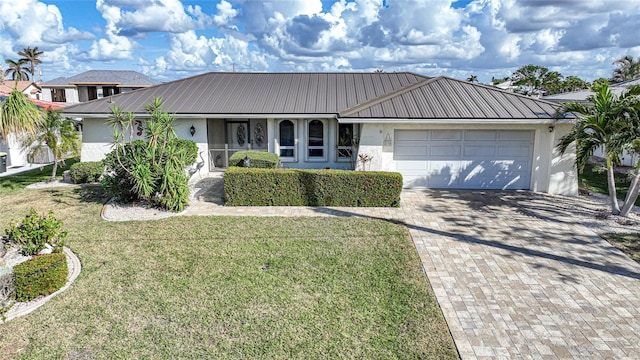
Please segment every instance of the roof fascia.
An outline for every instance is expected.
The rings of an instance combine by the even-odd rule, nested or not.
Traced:
[[[336,114],[170,114],[179,119],[200,119],[204,118],[211,119],[263,119],[267,118],[280,119],[314,119],[318,118],[325,119],[335,119],[337,118]],[[92,118],[105,119],[111,117],[112,113],[85,113],[63,112],[64,116],[73,117]],[[145,118],[150,117],[150,113],[134,113],[135,117]]]
[[[414,124],[443,124],[447,125],[464,124],[493,124],[497,125],[514,124],[553,124],[572,123],[571,119],[540,118],[532,119],[458,119],[421,119],[399,118],[390,119],[388,118],[337,118],[338,122],[347,124],[358,123],[385,124],[393,123]]]

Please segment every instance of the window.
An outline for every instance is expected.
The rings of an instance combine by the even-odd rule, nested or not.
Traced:
[[[337,155],[337,160],[342,161],[351,161],[357,144],[357,141],[354,124],[338,124]]]
[[[51,89],[51,98],[53,102],[66,102],[66,94],[65,89]]]
[[[279,123],[279,153],[280,157],[287,158],[295,158],[295,128],[294,123],[290,120],[284,120]]]
[[[307,142],[307,156],[309,160],[314,160],[325,159],[325,135],[324,131],[325,129],[323,121],[319,120],[312,120],[308,122],[307,135],[308,135]]]
[[[92,100],[97,99],[97,88],[95,87],[87,87],[88,99],[88,100]]]
[[[103,87],[103,96],[105,97],[115,95],[120,93],[120,89],[116,87]]]

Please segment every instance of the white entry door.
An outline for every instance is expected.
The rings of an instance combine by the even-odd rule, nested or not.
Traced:
[[[534,132],[530,130],[395,130],[394,158],[397,171],[403,175],[405,188],[417,187],[461,189],[530,189]]]

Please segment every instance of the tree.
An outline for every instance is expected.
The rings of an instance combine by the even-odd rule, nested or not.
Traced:
[[[175,119],[172,115],[161,110],[162,101],[158,98],[144,107],[150,116],[144,120],[144,140],[134,140],[127,143],[126,134],[137,121],[131,114],[125,113],[116,108],[112,108],[112,118],[109,122],[114,128],[114,148],[105,158],[106,175],[102,179],[102,184],[109,193],[124,201],[136,201],[143,200],[154,206],[174,211],[182,211],[189,203],[189,193],[187,167],[196,161],[198,150],[197,145],[192,141],[178,138],[173,127]]]
[[[559,72],[551,71],[546,67],[530,64],[521,67],[514,72],[512,76],[513,85],[520,86],[524,86],[529,89],[524,93],[530,96],[534,94],[540,94],[543,90],[548,93],[552,93],[560,88],[560,85],[563,77]]]
[[[54,181],[56,176],[57,168],[59,163],[64,163],[65,158],[69,156],[77,156],[80,149],[79,142],[79,138],[73,121],[69,119],[63,119],[58,111],[49,109],[45,112],[43,121],[39,132],[26,136],[23,141],[23,148],[31,156],[37,156],[40,152],[46,150],[41,146],[44,144],[51,150],[53,157],[53,166],[50,181]]]
[[[619,164],[619,157],[623,150],[632,140],[628,131],[633,125],[631,120],[635,119],[640,111],[638,107],[640,91],[640,86],[632,87],[617,97],[612,93],[607,84],[603,84],[589,100],[591,104],[569,103],[565,104],[561,112],[565,114],[573,114],[578,116],[575,127],[566,135],[561,138],[557,147],[563,154],[575,141],[578,167],[582,170],[596,148],[603,147],[605,156],[608,184],[612,213],[621,214],[616,194],[614,171],[614,166]]]
[[[616,59],[613,63],[616,67],[612,73],[611,82],[616,83],[634,79],[640,77],[640,59],[634,60],[633,56],[628,55],[621,58]]]
[[[562,87],[562,91],[565,92],[577,91],[578,90],[585,89],[589,88],[589,83],[582,79],[576,76],[567,76],[564,81]]]
[[[465,80],[472,83],[477,83],[478,81],[478,79],[476,75],[471,75]]]
[[[11,132],[20,136],[38,133],[37,132],[42,121],[40,112],[34,104],[29,100],[25,94],[14,88],[5,100],[0,103],[0,133],[6,140]]]
[[[29,71],[34,79],[35,77],[35,67],[43,62],[38,57],[44,53],[43,51],[39,51],[38,47],[30,48],[32,47],[28,47],[21,51],[17,54],[23,57],[19,60],[29,64]]]
[[[25,80],[29,80],[29,69],[25,66],[27,61],[21,60],[15,61],[10,59],[6,59],[5,62],[8,66],[8,69],[4,73],[5,78],[11,74],[11,79],[16,81]]]

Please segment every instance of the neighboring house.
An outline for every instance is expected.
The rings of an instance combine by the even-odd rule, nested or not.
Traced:
[[[0,94],[9,94],[15,88],[22,92],[32,99],[40,99],[41,94],[41,90],[40,86],[36,83],[32,81],[20,81],[8,80],[6,79],[0,83]]]
[[[571,102],[588,103],[590,96],[594,95],[594,92],[589,89],[585,89],[576,91],[561,93],[544,97],[541,99],[560,104]],[[640,85],[640,78],[634,79],[618,83],[610,84],[609,87],[614,94],[618,96],[631,85]],[[630,151],[624,151],[620,159],[622,165],[629,166],[636,166],[640,160],[640,154]],[[605,157],[603,149],[599,148],[594,153],[595,156],[603,158]]]
[[[571,121],[555,118],[556,108],[552,103],[502,91],[491,87],[443,77],[432,78],[405,72],[401,73],[208,73],[66,108],[65,114],[84,118],[82,161],[101,160],[110,149],[112,131],[106,124],[112,106],[116,105],[140,118],[148,117],[143,107],[158,96],[164,100],[163,109],[176,117],[176,132],[181,137],[194,140],[208,161],[208,170],[227,166],[229,154],[242,149],[252,149],[277,153],[285,167],[352,169],[355,165],[366,170],[395,171],[402,173],[405,187],[465,189],[526,189],[557,194],[576,195],[578,190],[574,149],[562,156],[555,149],[558,139],[572,129]],[[358,155],[371,157],[365,165],[358,162]]]
[[[136,89],[149,87],[160,83],[142,74],[134,71],[116,70],[91,70],[67,78],[61,77],[42,83],[42,99],[47,101],[70,104],[89,101],[117,94],[129,92]]]
[[[28,159],[28,155],[22,148],[22,143],[21,139],[12,133],[8,135],[8,139],[4,139],[0,134],[0,153],[6,154],[7,158],[7,167],[18,167],[27,165],[29,162],[39,164],[51,162],[53,157],[50,151],[42,152],[37,159]],[[29,97],[29,100],[35,104],[38,108],[48,108],[57,109],[63,107],[63,105],[44,101]],[[8,93],[4,93],[4,88],[0,85],[0,102],[4,100],[8,95]],[[31,84],[23,87],[23,92],[26,91],[30,92]],[[12,88],[8,91],[10,92]]]

